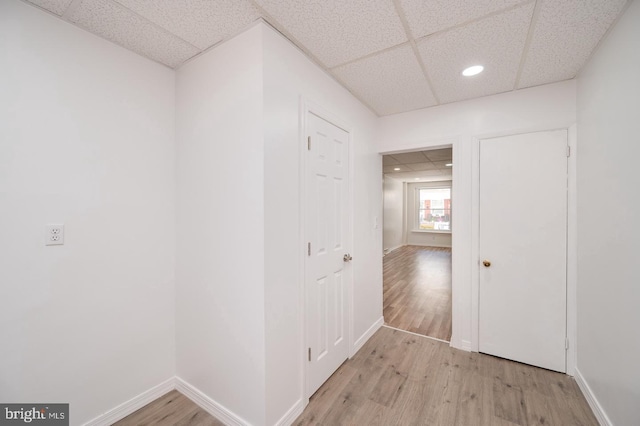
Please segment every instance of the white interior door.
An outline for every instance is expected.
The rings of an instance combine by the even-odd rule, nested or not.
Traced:
[[[310,138],[307,151],[306,192],[307,207],[306,212],[306,235],[308,239],[308,254],[305,267],[307,339],[309,347],[307,377],[307,396],[311,396],[348,357],[348,319],[347,286],[351,277],[348,252],[349,240],[349,169],[348,152],[349,134],[344,130],[309,112],[307,119],[308,134]]]
[[[567,204],[567,130],[556,130],[480,140],[480,241],[479,348],[481,352],[561,372],[566,372],[566,278]]]

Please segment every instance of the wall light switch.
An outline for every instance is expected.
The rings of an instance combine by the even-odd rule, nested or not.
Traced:
[[[50,245],[64,245],[64,224],[49,224],[45,226],[45,245],[49,246]]]

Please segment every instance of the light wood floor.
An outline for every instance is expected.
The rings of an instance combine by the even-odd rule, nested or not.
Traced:
[[[374,335],[354,357],[343,364],[316,393],[303,413],[296,421],[296,425],[450,425],[471,426],[475,425],[512,426],[554,425],[561,426],[599,426],[574,380],[566,375],[482,354],[465,352],[451,348],[445,343],[384,327]]]
[[[515,426],[549,425],[554,426],[599,426],[574,380],[566,375],[482,354],[455,350],[445,343],[384,327],[373,336],[353,358],[345,362],[312,397],[309,404],[294,425],[370,425]],[[119,426],[167,425],[217,426],[224,425],[177,391],[172,391],[115,424]]]
[[[149,425],[172,426],[224,426],[224,424],[209,414],[179,392],[174,390],[157,399],[149,404],[114,424],[118,426],[138,426]]]
[[[451,248],[445,248],[410,246],[404,246],[384,256],[383,283],[383,312],[385,323],[392,327],[443,340],[450,341],[452,328],[451,287]]]

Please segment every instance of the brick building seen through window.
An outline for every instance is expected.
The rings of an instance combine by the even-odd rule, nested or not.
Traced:
[[[422,230],[451,231],[451,188],[420,188],[418,191],[418,228]]]

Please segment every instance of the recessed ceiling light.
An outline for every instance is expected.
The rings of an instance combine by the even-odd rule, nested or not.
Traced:
[[[394,168],[394,171],[398,171],[402,170],[398,167]]]
[[[420,178],[413,178],[416,180],[420,180]]]
[[[448,163],[444,165],[447,167],[452,167],[453,164],[452,163]]]
[[[482,65],[474,65],[463,70],[462,74],[467,77],[476,75],[480,73],[485,69]]]

